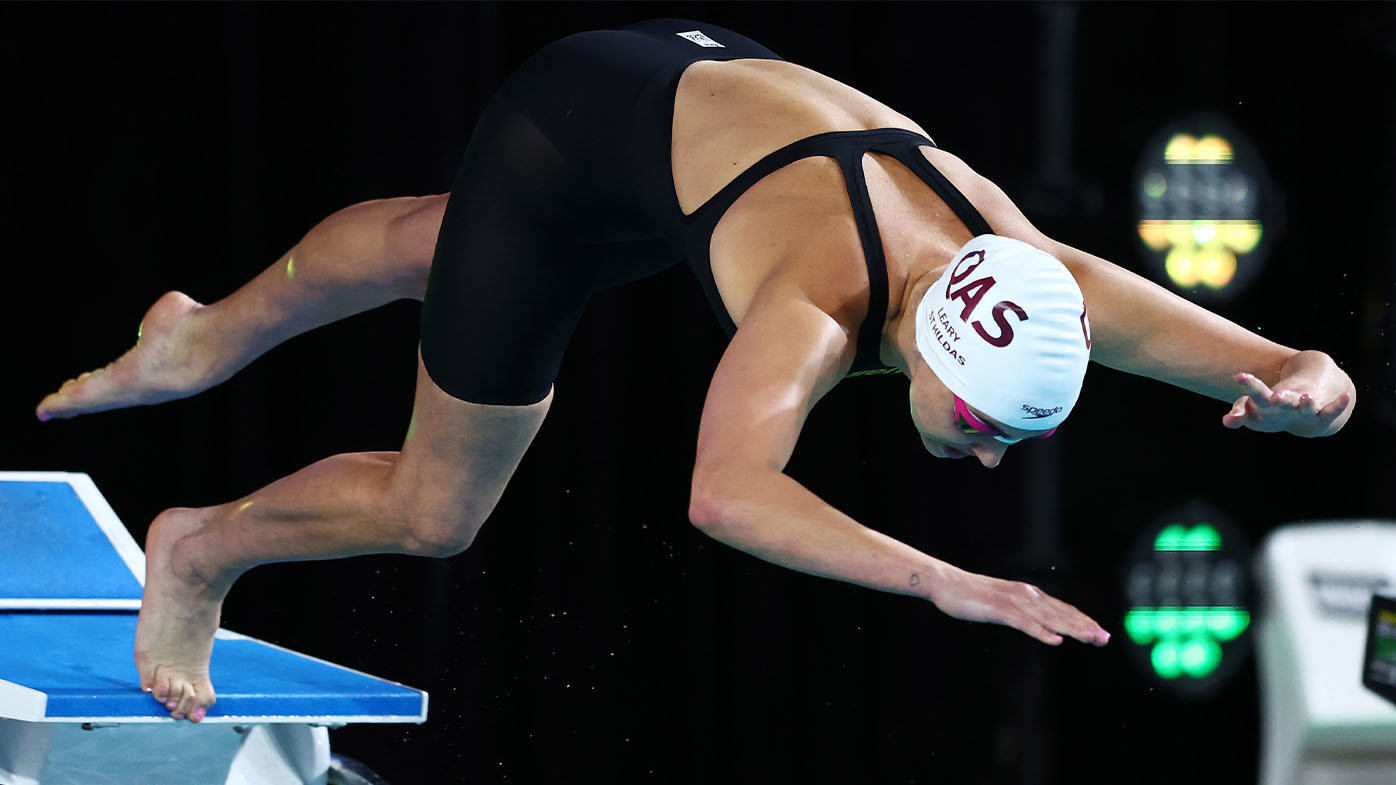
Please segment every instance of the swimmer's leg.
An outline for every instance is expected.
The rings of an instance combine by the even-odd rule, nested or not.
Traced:
[[[233,294],[207,307],[176,291],[165,294],[146,312],[136,346],[108,366],[71,380],[41,402],[35,412],[41,421],[137,405],[152,404],[189,396],[221,383],[266,351],[289,338],[319,326],[403,298],[422,300],[447,194],[424,197],[378,200],[355,205],[333,214],[312,229],[288,254]]]
[[[401,452],[342,454],[325,459],[235,502],[209,508],[169,510],[153,522],[147,540],[147,581],[137,629],[135,653],[141,684],[178,719],[201,720],[216,698],[207,667],[223,599],[236,578],[254,566],[271,562],[326,559],[376,553],[399,553],[443,557],[464,551],[492,510],[547,413],[552,395],[533,405],[489,406],[460,401],[441,391],[419,366],[413,424]]]

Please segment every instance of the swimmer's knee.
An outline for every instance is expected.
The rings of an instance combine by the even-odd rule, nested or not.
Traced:
[[[447,509],[442,508],[424,509],[420,507],[407,512],[402,519],[405,524],[400,539],[401,548],[409,554],[434,558],[449,558],[464,552],[472,543],[488,514],[466,507]]]
[[[444,212],[448,193],[421,197],[406,197],[385,201],[390,202],[396,214],[387,223],[384,240],[392,266],[394,278],[390,285],[402,297],[420,300],[424,297],[427,281]]]
[[[469,548],[473,541],[476,529],[467,532],[457,529],[431,530],[418,530],[414,529],[403,544],[403,549],[411,555],[443,559],[457,556]]]

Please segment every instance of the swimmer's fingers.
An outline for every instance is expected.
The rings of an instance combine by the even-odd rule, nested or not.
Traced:
[[[1249,395],[1243,395],[1235,401],[1231,409],[1222,417],[1222,422],[1225,427],[1232,429],[1238,429],[1249,423],[1259,421],[1259,415],[1253,404]]]
[[[1297,390],[1273,390],[1251,374],[1241,373],[1235,377],[1238,384],[1245,392],[1222,419],[1223,426],[1234,429],[1243,427],[1262,432],[1286,432],[1307,437],[1326,435],[1334,431],[1336,422],[1350,406],[1351,396],[1344,392],[1326,405],[1321,406],[1319,400],[1308,393]]]
[[[1274,402],[1272,398],[1274,392],[1266,384],[1253,374],[1243,372],[1237,374],[1234,378],[1247,394],[1259,406]]]
[[[1052,631],[1054,640],[1045,641],[1053,644],[1060,643],[1062,635],[1067,635],[1081,642],[1101,646],[1107,643],[1110,636],[1099,624],[1075,607],[1047,594],[1037,587],[1029,584],[1020,584],[1030,590],[1023,595],[1032,597],[1023,609],[1029,619]]]
[[[945,585],[939,587],[932,599],[943,612],[959,619],[997,623],[1013,627],[1049,645],[1059,645],[1065,635],[1087,644],[1106,645],[1110,635],[1093,620],[1077,609],[1047,594],[1037,587],[1025,583],[1002,580],[958,570],[952,572]]]
[[[1322,408],[1315,416],[1327,426],[1331,426],[1340,416],[1346,412],[1350,405],[1352,398],[1347,392],[1341,394],[1334,400]]]
[[[1309,417],[1317,417],[1320,408],[1318,403],[1310,394],[1305,393],[1300,394],[1297,407],[1300,414]]]
[[[1352,403],[1352,396],[1345,392],[1321,408],[1317,400],[1306,394],[1302,396],[1302,402],[1299,408],[1302,415],[1302,421],[1295,427],[1288,428],[1291,432],[1303,436],[1326,436],[1337,432],[1341,427],[1340,419],[1346,414]]]
[[[1310,396],[1297,390],[1283,390],[1270,388],[1255,376],[1247,373],[1237,374],[1237,381],[1246,392],[1257,413],[1263,418],[1267,412],[1283,412],[1298,411]]]
[[[1265,411],[1278,402],[1274,400],[1274,392],[1258,378],[1248,373],[1239,373],[1233,378],[1245,393],[1236,400],[1231,409],[1223,418],[1223,426],[1234,429],[1248,426],[1254,428],[1262,421]]]

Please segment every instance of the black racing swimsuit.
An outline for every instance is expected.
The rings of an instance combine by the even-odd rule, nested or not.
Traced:
[[[832,156],[841,167],[858,228],[870,281],[870,309],[860,329],[852,374],[881,372],[878,349],[888,298],[885,258],[860,162],[871,151],[894,156],[932,188],[976,235],[991,232],[981,215],[918,150],[933,141],[901,128],[825,133],[794,142],[755,163],[689,216],[681,213],[673,185],[670,144],[674,97],[684,69],[697,60],[781,59],[752,40],[717,26],[685,20],[654,20],[616,31],[595,31],[569,36],[541,50],[516,71],[488,104],[473,133],[452,188],[433,261],[422,316],[421,352],[428,375],[446,392],[459,399],[485,404],[522,405],[539,401],[548,394],[571,336],[592,292],[648,276],[683,260],[691,266],[728,334],[736,328],[718,294],[709,259],[710,236],[726,210],[758,180],[792,162],[814,156]]]

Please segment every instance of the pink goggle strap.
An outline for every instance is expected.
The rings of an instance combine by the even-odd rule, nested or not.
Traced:
[[[1010,439],[996,428],[984,422],[973,414],[963,400],[955,394],[954,398],[956,414],[962,418],[968,425],[978,433],[992,436],[997,440],[1012,443],[1018,441]],[[1053,435],[1057,429],[1053,428],[1044,433],[1034,437],[1038,439],[1047,438]]]

